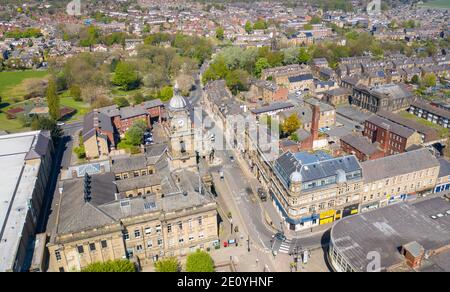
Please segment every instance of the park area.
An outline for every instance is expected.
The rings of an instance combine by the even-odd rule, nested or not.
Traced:
[[[46,106],[45,99],[45,91],[49,74],[46,70],[29,70],[27,71],[16,71],[0,72],[0,130],[4,130],[11,133],[19,132],[29,130],[24,121],[23,117],[36,107],[39,113],[39,106]],[[66,92],[60,94],[61,114],[66,117],[66,121],[77,120],[89,110],[89,106],[83,102],[77,102]]]
[[[446,0],[429,0],[431,1],[424,2],[424,3],[419,6],[421,6],[425,8],[435,8],[450,9],[450,1]]]

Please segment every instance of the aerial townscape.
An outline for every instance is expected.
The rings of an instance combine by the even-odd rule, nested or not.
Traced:
[[[380,272],[450,272],[450,0],[128,0],[2,0],[0,6],[0,272],[261,272]]]

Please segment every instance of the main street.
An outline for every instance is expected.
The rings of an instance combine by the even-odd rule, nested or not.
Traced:
[[[208,171],[212,174],[213,180],[218,196],[217,200],[219,207],[228,210],[232,215],[232,222],[234,227],[238,226],[240,235],[244,241],[240,244],[248,244],[246,240],[250,239],[250,248],[256,248],[264,257],[270,263],[271,269],[285,270],[289,264],[285,258],[280,262],[275,261],[278,257],[272,257],[272,253],[277,254],[280,250],[281,244],[288,245],[288,254],[297,247],[308,249],[316,249],[328,244],[328,241],[325,230],[309,234],[296,234],[294,239],[284,242],[272,241],[272,237],[276,232],[281,231],[280,223],[282,219],[276,212],[270,201],[268,202],[262,202],[257,195],[257,190],[260,186],[259,182],[250,172],[246,164],[232,148],[228,147],[224,150],[215,150],[215,157],[222,162],[220,165],[212,166],[208,166]],[[223,129],[218,129],[213,126],[217,124],[212,114],[206,111],[203,106],[201,111],[195,111],[196,115],[202,114],[195,119],[204,121],[206,117],[213,121],[211,128],[203,129],[205,136],[209,136],[209,131],[214,132],[218,138],[217,132],[223,133]],[[200,82],[197,78],[195,90],[191,91],[190,102],[193,107],[200,107],[203,94],[203,90]],[[267,217],[271,217],[274,224],[271,226],[267,221]],[[219,172],[223,172],[223,180],[220,176]]]

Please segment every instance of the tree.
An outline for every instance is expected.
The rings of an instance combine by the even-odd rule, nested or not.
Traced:
[[[411,79],[411,83],[418,85],[419,85],[420,81],[420,79],[418,75],[416,73]]]
[[[166,101],[170,100],[173,96],[174,92],[173,93],[173,88],[170,86],[165,86],[160,90],[159,94],[160,98],[162,101]]]
[[[115,97],[117,98],[113,98],[115,99],[113,100],[116,105],[120,108],[122,107],[126,107],[130,105],[128,100],[124,97]]]
[[[55,80],[53,78],[49,80],[48,86],[46,94],[47,98],[47,102],[49,110],[50,117],[54,120],[58,120],[60,116],[60,101],[57,92]]]
[[[237,94],[239,91],[243,91],[247,89],[248,83],[249,74],[245,71],[240,69],[235,69],[237,70],[230,71],[225,78],[227,86],[232,92],[233,94]]]
[[[142,120],[138,120],[134,122],[133,125],[134,126],[139,128],[143,130],[143,131],[147,130],[148,126],[146,122],[147,121]]]
[[[288,135],[292,135],[294,133],[300,128],[301,124],[299,119],[297,115],[296,114],[292,114],[285,120],[283,122],[281,126],[281,128],[282,132]]]
[[[157,272],[180,272],[181,270],[181,266],[178,260],[174,257],[169,257],[169,258],[157,261],[154,265]]]
[[[304,64],[308,63],[311,59],[311,56],[307,49],[302,47],[303,48],[300,48],[298,56],[298,61],[300,64]]]
[[[314,16],[313,16],[309,23],[312,24],[320,24],[322,21],[321,17],[320,17],[316,15]]]
[[[89,265],[85,268],[80,271],[82,272],[136,272],[136,268],[134,264],[128,260],[115,260],[113,261],[101,262],[93,263]]]
[[[140,103],[144,102],[145,99],[142,93],[140,92],[138,92],[133,96],[134,104],[138,105],[136,104],[142,104]]]
[[[216,38],[220,40],[224,40],[224,30],[223,28],[219,26],[218,28],[217,26],[216,33]]]
[[[140,84],[140,79],[137,72],[136,72],[134,68],[130,63],[126,62],[121,62],[119,63],[118,63],[116,68],[115,73],[113,80],[114,85],[118,86],[125,90],[130,90],[138,88]]]
[[[181,74],[177,76],[176,80],[182,95],[184,96],[188,96],[191,89],[195,81],[192,75],[186,74]]]
[[[253,31],[253,27],[250,21],[247,21],[245,25],[245,31],[249,34]]]
[[[61,136],[62,135],[61,130],[57,125],[56,121],[50,118],[44,117],[34,116],[32,120],[30,125],[31,129],[35,131],[38,130],[46,130],[50,131],[51,135],[52,138],[54,142],[58,140]]]
[[[260,77],[263,70],[270,67],[270,65],[267,59],[265,58],[259,58],[255,64],[255,76]]]
[[[82,99],[83,98],[81,96],[82,92],[80,87],[76,85],[72,85],[69,90],[69,92],[72,97],[75,101],[81,101]]]
[[[422,79],[422,85],[426,87],[431,87],[436,86],[437,79],[435,74],[433,73],[426,73]]]
[[[258,30],[267,29],[268,26],[266,21],[263,20],[265,19],[259,19],[254,23],[253,28],[254,30]]]
[[[134,146],[140,146],[143,140],[144,131],[141,127],[133,125],[125,134],[125,138],[128,143]]]
[[[194,253],[192,253],[188,255],[186,263],[186,271],[189,272],[214,272],[214,264],[213,260],[210,255],[206,252],[204,251],[198,250]]]

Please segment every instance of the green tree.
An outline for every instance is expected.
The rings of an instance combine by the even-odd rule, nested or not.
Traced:
[[[60,116],[60,101],[59,97],[57,93],[56,83],[54,79],[52,77],[49,81],[47,90],[46,94],[50,117],[54,120],[58,120]]]
[[[144,131],[141,127],[133,125],[125,134],[125,138],[128,143],[134,146],[140,146],[143,140]]]
[[[80,271],[82,272],[136,272],[136,268],[135,265],[128,260],[115,260],[113,261],[101,262],[93,263],[89,265],[85,268]]]
[[[437,78],[435,74],[433,73],[426,73],[422,79],[422,85],[426,87],[431,87],[436,86]]]
[[[72,97],[75,101],[81,101],[82,99],[82,92],[80,87],[76,85],[72,85],[69,90],[69,92]]]
[[[296,114],[292,114],[286,119],[285,119],[281,125],[281,128],[282,132],[288,135],[292,135],[294,133],[300,128],[301,124],[301,123],[297,115]]]
[[[216,30],[216,38],[220,40],[224,40],[224,29],[221,27],[217,27]]]
[[[140,78],[139,78],[138,74],[133,65],[127,62],[121,62],[119,63],[118,63],[116,68],[113,80],[114,85],[118,86],[125,90],[130,90],[138,88],[140,84]]]
[[[245,24],[245,30],[249,35],[252,31],[253,33],[253,26],[251,22],[249,21],[248,20]]]
[[[134,122],[133,125],[135,127],[137,127],[143,130],[144,132],[148,127],[148,126],[146,122],[147,121],[142,120],[138,120]]]
[[[204,251],[198,250],[194,253],[192,253],[188,255],[186,263],[186,271],[189,272],[214,272],[214,264],[213,260],[210,255],[206,252]]]
[[[411,79],[411,83],[418,85],[420,84],[420,79],[418,75],[416,73]]]
[[[120,107],[126,107],[130,105],[128,100],[124,97],[120,96],[122,97],[115,97],[113,101],[114,101],[114,105],[115,103],[118,107],[122,108]]]
[[[165,86],[160,90],[159,94],[160,98],[162,101],[166,101],[170,100],[173,96],[174,95],[173,88],[170,86]]]
[[[302,64],[306,64],[306,63],[310,62],[311,58],[312,58],[310,53],[309,53],[307,49],[302,47],[303,48],[300,48],[298,56],[298,63]]]
[[[258,19],[254,24],[253,26],[253,30],[260,30],[267,29],[268,25],[266,21],[263,19]]]
[[[174,257],[170,257],[165,259],[157,261],[154,265],[157,272],[180,272],[181,270],[181,266],[179,261]]]
[[[140,103],[144,102],[145,99],[142,93],[141,92],[137,92],[133,97],[134,101],[134,104],[142,104]]]
[[[316,15],[314,16],[313,16],[311,20],[308,22],[311,24],[320,24],[322,21],[321,17],[320,17]]]
[[[303,27],[304,30],[312,30],[313,29],[313,25],[308,23],[309,24],[305,24]]]
[[[248,83],[249,74],[245,71],[240,69],[236,69],[236,70],[231,71],[227,74],[225,79],[226,81],[227,87],[231,90],[233,94],[237,94],[239,91],[243,91],[247,89]]]
[[[44,117],[35,116],[32,120],[30,125],[31,129],[35,131],[38,130],[46,130],[50,131],[53,141],[56,142],[58,138],[60,138],[62,134],[61,130],[57,125],[56,121],[50,118]]]
[[[256,61],[255,66],[255,73],[254,71],[255,76],[260,77],[263,70],[270,67],[270,65],[267,59],[265,58],[260,58]]]

